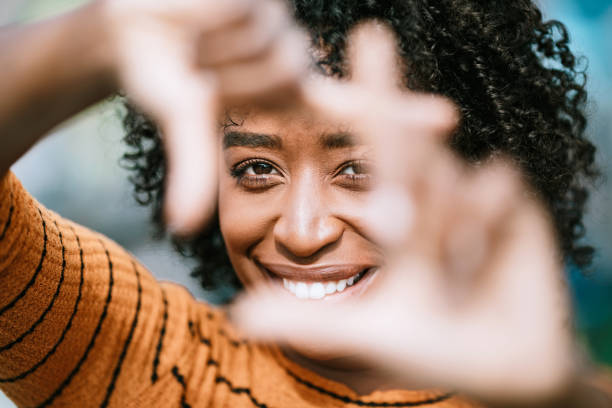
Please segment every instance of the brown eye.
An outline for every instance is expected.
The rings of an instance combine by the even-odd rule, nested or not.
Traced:
[[[281,173],[274,164],[260,159],[249,159],[235,165],[230,171],[231,175],[236,179],[239,185],[249,190],[263,190],[272,187],[281,183],[283,178]]]
[[[361,161],[354,161],[344,164],[336,174],[336,182],[338,186],[357,191],[368,191],[371,187],[372,182],[371,167],[369,162],[359,160]]]
[[[368,167],[366,163],[362,162],[352,162],[344,167],[339,174],[343,175],[347,175],[351,176],[356,175],[366,175],[370,172]]]
[[[265,175],[278,174],[278,171],[271,165],[267,163],[261,162],[257,162],[259,163],[254,163],[245,168],[245,174],[250,175]]]

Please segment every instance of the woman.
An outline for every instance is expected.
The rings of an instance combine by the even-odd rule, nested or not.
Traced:
[[[3,96],[0,117],[3,139],[3,171],[50,127],[121,86],[162,127],[169,162],[165,214],[172,231],[192,234],[218,204],[219,228],[187,244],[226,276],[229,267],[222,243],[241,283],[249,288],[267,281],[276,298],[283,283],[296,297],[335,300],[325,312],[347,330],[336,312],[353,312],[386,338],[360,333],[361,342],[353,342],[355,332],[309,334],[293,325],[295,337],[277,331],[290,347],[263,346],[240,338],[221,312],[192,300],[182,288],[157,283],[118,246],[39,207],[10,173],[3,179],[1,212],[1,387],[21,406],[342,406],[479,406],[460,393],[494,403],[546,404],[561,399],[574,407],[608,403],[567,358],[572,339],[563,326],[567,312],[554,236],[538,204],[520,194],[516,174],[498,163],[482,165],[491,172],[472,172],[445,150],[440,138],[456,125],[455,113],[443,101],[398,92],[397,84],[445,95],[458,104],[462,120],[451,142],[467,159],[482,160],[497,152],[523,167],[537,194],[551,210],[565,257],[579,265],[588,265],[589,250],[576,245],[586,193],[579,180],[592,174],[593,147],[583,138],[583,88],[575,82],[574,60],[564,41],[554,42],[552,30],[529,1],[482,6],[469,2],[425,6],[421,4],[296,4],[296,16],[310,29],[320,67],[328,74],[343,75],[350,68],[353,85],[337,89],[303,85],[300,37],[276,2],[177,2],[99,1],[58,20],[5,32],[2,57],[11,68],[2,80]],[[140,189],[156,200],[159,220],[165,174],[159,140],[150,124],[133,112],[128,118],[129,142],[141,148],[134,156]],[[375,30],[355,41],[350,64],[343,53],[349,29],[367,17],[390,23],[399,40],[401,64],[391,46],[370,57],[366,51],[388,43]],[[475,325],[442,325],[449,313],[434,301],[446,289],[438,283],[452,283],[449,293],[488,294],[468,315]],[[497,347],[510,344],[493,330],[502,326],[521,330],[538,327],[538,341],[514,341],[505,360],[487,350],[479,360],[465,341],[480,333]],[[382,220],[373,229],[364,213],[369,197],[393,196],[391,215],[373,206]],[[220,144],[213,125],[220,105],[232,105]],[[503,305],[515,313],[526,298],[535,308],[527,313],[478,314],[492,305]],[[478,288],[454,278],[480,273],[499,277]],[[321,304],[284,304],[304,316],[321,317]],[[258,336],[268,319],[244,319],[250,310],[237,311],[245,327]],[[453,347],[431,347],[433,339],[467,331]],[[530,290],[497,299],[535,271]],[[376,163],[385,192],[371,191],[370,161]],[[359,103],[374,96],[380,108],[368,114]],[[560,58],[564,71],[546,68],[542,58]],[[459,391],[407,391],[415,386],[451,387]],[[278,111],[260,107],[298,101],[294,109]],[[348,302],[351,297],[370,302],[363,310],[350,309]],[[535,256],[529,265],[514,262],[514,255]],[[402,299],[397,290],[413,303],[389,303],[385,296]],[[386,137],[384,142],[364,142],[360,135]],[[205,270],[206,285],[220,280]],[[439,138],[401,137],[408,132]],[[210,199],[218,179],[219,201]],[[305,328],[312,329],[314,319],[304,319]],[[319,117],[330,114],[340,125]],[[508,274],[508,267],[518,267],[519,274]],[[312,344],[323,337],[324,348]],[[373,147],[378,160],[370,160]]]

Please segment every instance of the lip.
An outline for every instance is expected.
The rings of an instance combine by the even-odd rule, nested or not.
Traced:
[[[324,265],[306,266],[277,263],[271,263],[260,261],[256,261],[259,266],[275,277],[298,281],[316,282],[335,281],[349,278],[356,275],[364,270],[376,267],[376,264],[332,264]]]

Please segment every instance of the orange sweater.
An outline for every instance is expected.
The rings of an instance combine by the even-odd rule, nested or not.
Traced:
[[[10,174],[0,181],[0,388],[20,407],[244,407],[252,408],[311,407],[403,407],[468,408],[477,405],[457,396],[437,391],[378,391],[362,397],[344,385],[322,378],[289,361],[277,348],[255,344],[241,339],[227,322],[222,312],[193,299],[185,289],[174,284],[159,283],[127,252],[111,240],[62,218],[41,206],[23,188],[14,175]]]

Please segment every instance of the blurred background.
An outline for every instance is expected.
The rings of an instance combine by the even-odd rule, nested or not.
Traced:
[[[87,110],[58,128],[12,168],[28,190],[44,205],[75,221],[107,235],[136,255],[159,279],[172,280],[190,288],[195,297],[215,302],[217,294],[204,292],[196,282],[189,277],[190,263],[176,254],[166,240],[153,240],[149,210],[138,207],[132,197],[127,172],[119,166],[119,159],[123,153],[120,104],[109,100]],[[590,103],[588,108],[591,136],[599,148],[599,163],[606,178],[592,197],[587,220],[588,242],[597,248],[597,257],[592,271],[586,276],[578,271],[568,271],[575,303],[576,321],[580,338],[595,360],[612,365],[612,188],[609,184],[612,179],[612,40],[612,0],[539,0],[546,18],[562,20],[568,27],[572,37],[573,51],[588,58]],[[32,21],[62,13],[81,4],[87,0],[0,0],[0,25]],[[0,393],[0,408],[10,408],[15,406]]]

